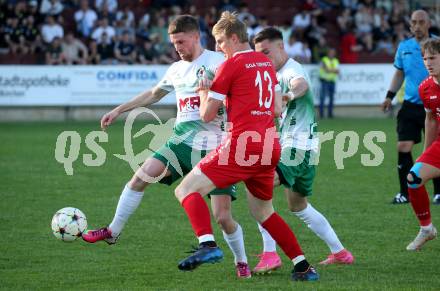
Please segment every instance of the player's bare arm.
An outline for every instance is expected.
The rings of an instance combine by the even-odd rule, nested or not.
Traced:
[[[222,107],[223,103],[223,101],[208,97],[207,95],[207,91],[203,90],[204,93],[200,94],[201,100],[201,105],[199,109],[200,111],[200,116],[202,120],[202,121],[207,122],[214,120],[217,115],[218,110]],[[204,97],[201,96],[203,95]]]
[[[289,88],[290,90],[288,94],[289,100],[292,100],[300,98],[305,95],[307,91],[309,88],[309,86],[307,82],[304,78],[299,78],[297,79],[291,80],[289,84]]]
[[[435,117],[435,115],[432,111],[428,111],[427,113],[426,111],[425,124],[425,142],[424,149],[426,150],[436,139],[438,135],[438,128],[437,121]]]
[[[146,106],[156,103],[169,93],[169,92],[158,87],[154,87],[154,88],[143,92],[136,96],[132,99],[127,102],[120,105],[104,115],[101,119],[101,126],[102,130],[106,130],[106,129],[118,116],[124,112],[129,111],[135,108]]]
[[[403,83],[404,79],[404,73],[402,70],[396,69],[391,82],[387,95],[385,99],[381,105],[382,110],[385,112],[389,110],[390,110],[392,101],[396,93],[401,87]],[[391,94],[393,95],[391,97],[390,93]]]

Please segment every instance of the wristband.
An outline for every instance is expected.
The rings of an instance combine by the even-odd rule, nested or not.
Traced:
[[[391,99],[389,100],[393,100],[393,99],[396,95],[396,93],[389,90],[388,89],[386,96],[386,98]]]

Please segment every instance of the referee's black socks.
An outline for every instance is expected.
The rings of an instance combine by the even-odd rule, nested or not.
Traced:
[[[407,176],[413,164],[413,160],[411,152],[398,152],[398,173],[400,185],[400,193],[406,197],[407,199],[408,197]],[[440,181],[439,183],[439,188],[440,186]]]
[[[434,195],[439,194],[440,194],[440,178],[435,178],[434,180],[433,178],[434,191]]]

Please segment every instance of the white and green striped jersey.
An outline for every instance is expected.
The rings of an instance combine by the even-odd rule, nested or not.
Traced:
[[[196,90],[198,86],[198,80],[205,74],[208,78],[212,80],[217,69],[225,60],[222,54],[208,50],[204,50],[202,54],[196,59],[191,62],[181,60],[172,64],[168,69],[165,75],[158,85],[162,89],[170,92],[175,91],[177,104],[177,115],[176,122],[174,126],[175,135],[171,138],[178,143],[182,142],[191,147],[200,150],[208,150],[215,149],[221,141],[223,132],[222,130],[225,120],[224,116],[225,110],[220,110],[215,119],[207,124],[200,119],[199,106],[200,108],[200,98]]]
[[[317,126],[315,118],[315,111],[310,80],[302,65],[292,59],[289,58],[285,64],[277,73],[277,79],[282,89],[282,93],[286,93],[290,91],[290,81],[300,78],[303,78],[308,82],[309,88],[304,96],[293,100],[288,103],[280,121],[281,131],[280,141],[282,148],[286,148],[291,147],[303,150],[310,150],[317,151],[318,149],[319,142],[316,134]]]

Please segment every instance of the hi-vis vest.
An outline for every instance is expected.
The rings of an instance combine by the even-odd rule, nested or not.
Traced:
[[[321,65],[319,72],[319,78],[327,81],[334,82],[337,80],[338,75],[339,74],[335,73],[326,72],[322,66]],[[339,62],[337,58],[335,58],[331,59],[326,56],[322,58],[322,62],[326,67],[331,69],[335,69],[339,67]]]

